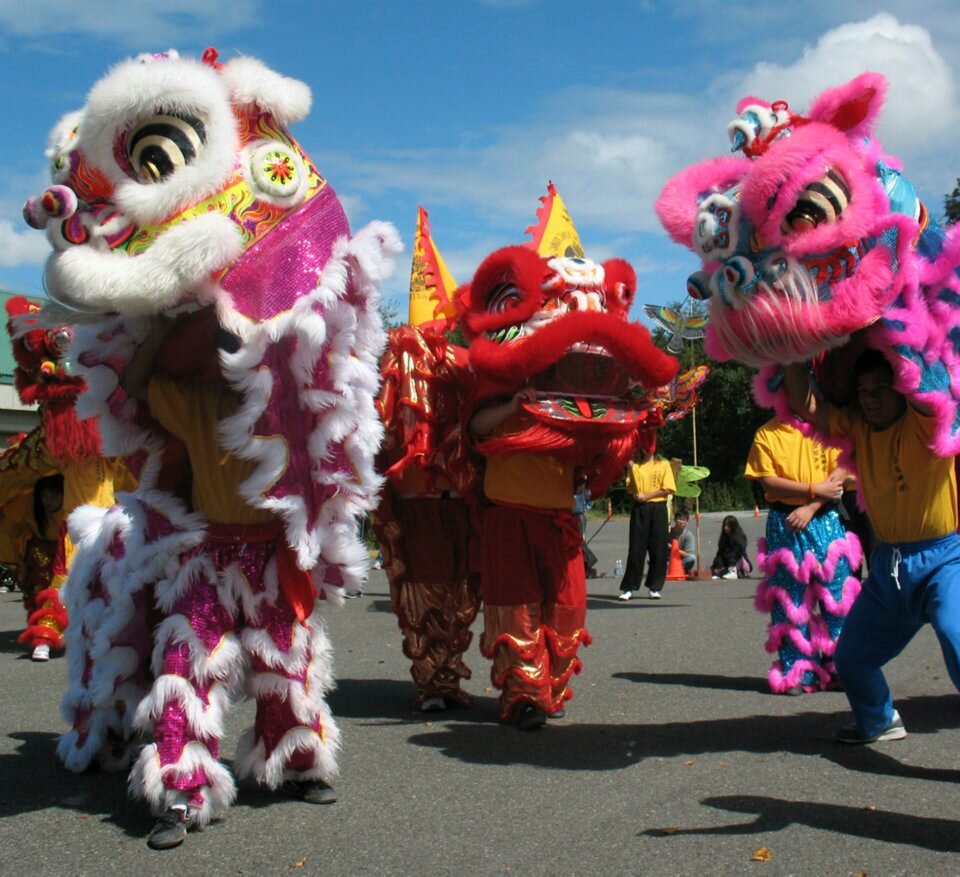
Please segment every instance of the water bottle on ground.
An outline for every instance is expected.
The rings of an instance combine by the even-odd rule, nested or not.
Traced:
[[[618,559],[615,561],[614,574],[617,577],[621,577],[623,574],[623,564],[621,559]]]

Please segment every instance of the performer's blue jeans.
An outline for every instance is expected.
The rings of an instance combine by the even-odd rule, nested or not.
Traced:
[[[878,543],[869,560],[869,576],[845,621],[836,649],[835,664],[861,735],[872,736],[878,734],[891,722],[893,715],[892,696],[881,669],[890,660],[900,654],[919,630],[929,621],[939,640],[949,674],[955,686],[960,690],[960,535],[951,533],[936,539],[898,544]]]

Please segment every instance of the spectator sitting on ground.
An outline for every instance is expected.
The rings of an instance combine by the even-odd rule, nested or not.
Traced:
[[[718,545],[717,553],[711,565],[712,579],[735,579],[749,575],[753,568],[752,564],[747,555],[747,537],[735,516],[729,515],[723,519]]]

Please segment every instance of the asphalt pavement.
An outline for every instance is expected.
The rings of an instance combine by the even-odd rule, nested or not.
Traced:
[[[862,747],[842,746],[831,739],[834,729],[850,719],[842,692],[787,697],[770,695],[766,686],[765,619],[752,607],[756,580],[668,582],[662,601],[617,602],[613,563],[626,555],[626,519],[614,519],[591,542],[605,576],[589,581],[588,627],[593,635],[565,717],[532,734],[499,724],[487,661],[471,646],[473,709],[425,717],[411,710],[412,689],[382,571],[373,573],[365,596],[328,612],[339,686],[330,701],[344,734],[338,804],[313,807],[245,785],[226,817],[171,851],[151,852],[143,841],[153,822],[142,803],[128,800],[124,775],[67,773],[56,761],[54,743],[64,727],[57,708],[66,671],[65,660],[33,664],[14,640],[24,621],[17,594],[0,594],[0,875],[35,877],[50,875],[566,875],[960,875],[960,819],[957,815],[960,700],[947,676],[933,631],[926,628],[889,668],[888,677],[910,735],[901,741]],[[245,702],[230,714],[223,753],[230,759],[240,732],[252,721],[252,706]],[[700,520],[702,561],[710,565],[722,514]],[[753,546],[765,520],[739,514]]]

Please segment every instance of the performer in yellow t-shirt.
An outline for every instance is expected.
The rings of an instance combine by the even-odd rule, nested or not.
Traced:
[[[771,616],[765,650],[778,655],[767,676],[773,693],[795,695],[837,686],[833,655],[846,616],[860,590],[860,582],[853,574],[863,560],[859,539],[845,531],[837,508],[848,473],[838,465],[839,451],[823,445],[775,417],[757,429],[747,460],[745,476],[762,484],[768,511],[765,536],[757,556],[763,576],[756,591],[756,609]]]
[[[160,849],[181,844],[188,825],[203,825],[232,801],[237,791],[233,778],[218,760],[224,716],[233,692],[248,690],[258,703],[254,727],[242,736],[233,765],[238,778],[250,776],[263,785],[314,804],[331,804],[338,798],[331,785],[340,735],[326,702],[329,647],[309,573],[299,569],[278,516],[242,497],[240,486],[255,473],[256,464],[227,450],[221,437],[222,424],[242,410],[242,397],[223,380],[177,380],[154,373],[154,362],[172,324],[162,324],[143,342],[126,367],[123,386],[132,397],[148,403],[151,417],[184,443],[192,476],[191,506],[205,518],[204,541],[179,557],[179,568],[172,568],[155,586],[157,604],[165,614],[153,655],[154,686],[137,711],[141,728],[152,732],[153,742],[143,749],[131,774],[130,789],[147,800],[159,818],[147,844]],[[235,336],[218,332],[218,346],[233,353],[240,344]]]
[[[843,743],[866,743],[899,739],[907,735],[881,668],[901,652],[924,625],[930,623],[937,634],[951,680],[960,691],[960,543],[958,534],[957,485],[953,457],[939,457],[929,448],[933,425],[932,411],[896,391],[893,368],[881,352],[867,349],[856,359],[857,407],[842,410],[813,397],[803,366],[789,366],[786,371],[786,389],[791,408],[800,416],[813,421],[821,431],[851,441],[862,493],[878,542],[869,559],[869,575],[844,625],[835,656],[836,668],[855,717],[855,725],[837,731],[837,739]]]
[[[639,589],[645,560],[647,564],[646,584],[650,599],[660,599],[666,577],[668,557],[668,523],[667,498],[677,491],[672,469],[668,461],[654,456],[652,451],[644,451],[640,460],[629,465],[626,480],[626,488],[634,500],[630,521],[627,564],[620,585],[619,601],[629,601]]]

